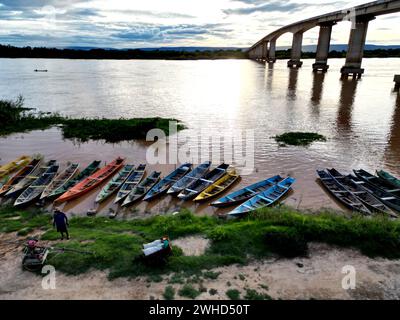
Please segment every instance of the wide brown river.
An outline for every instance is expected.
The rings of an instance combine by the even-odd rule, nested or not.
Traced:
[[[334,167],[346,173],[356,168],[364,168],[372,172],[381,168],[400,176],[400,96],[393,91],[393,75],[400,72],[400,59],[364,59],[365,76],[359,81],[341,81],[339,71],[344,62],[340,59],[331,59],[329,73],[316,75],[310,71],[313,60],[305,60],[301,70],[289,70],[283,60],[269,66],[248,60],[196,61],[141,61],[34,59],[0,59],[0,98],[12,99],[21,93],[25,98],[26,106],[74,117],[172,117],[181,120],[189,128],[179,134],[179,145],[183,144],[183,136],[198,137],[207,145],[213,144],[204,134],[215,137],[224,136],[232,137],[247,130],[253,130],[254,154],[254,171],[243,176],[231,191],[275,174],[292,175],[297,179],[294,190],[286,200],[287,204],[304,209],[341,208],[316,182],[315,168]],[[82,167],[95,159],[110,161],[118,155],[125,156],[129,162],[136,164],[146,162],[146,149],[152,143],[141,141],[108,144],[101,142],[76,143],[63,139],[59,129],[52,129],[0,138],[0,164],[4,163],[20,155],[39,153],[48,158],[58,159],[64,168],[68,161],[78,161]],[[181,203],[167,195],[150,203],[140,203],[124,214],[174,212],[182,206],[187,206],[198,212],[210,214],[217,211],[206,204]],[[279,146],[272,137],[287,131],[314,131],[326,136],[328,141],[315,143],[308,147]],[[67,204],[64,208],[71,213],[83,213],[92,206],[98,189],[82,198]],[[166,174],[174,168],[174,164],[149,165],[147,172],[155,168]],[[100,212],[105,214],[111,205],[110,200],[101,206]],[[34,69],[49,69],[46,73],[33,72]],[[192,147],[196,142],[190,141]]]

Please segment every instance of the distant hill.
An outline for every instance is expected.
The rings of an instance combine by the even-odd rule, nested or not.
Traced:
[[[400,45],[376,45],[366,44],[365,46],[365,50],[376,50],[381,49],[385,50],[392,49],[400,49]],[[339,52],[343,51],[347,51],[348,44],[332,44],[330,47],[330,51],[339,51]],[[303,46],[302,47],[302,51],[305,52],[316,52],[317,46],[318,45],[305,45]],[[277,47],[277,50],[286,50],[292,48],[289,46],[284,46],[280,47]]]
[[[202,52],[207,51],[216,51],[221,50],[228,51],[241,49],[239,50],[245,50],[248,48],[232,47],[178,47],[163,47],[141,48],[123,48],[125,49],[107,48],[91,47],[83,46],[71,46],[69,47],[63,47],[59,49],[63,49],[80,50],[88,51],[93,49],[114,50],[119,50],[123,51],[135,49],[139,49],[145,51],[154,51],[158,50],[163,51],[176,51],[193,52],[198,51]]]

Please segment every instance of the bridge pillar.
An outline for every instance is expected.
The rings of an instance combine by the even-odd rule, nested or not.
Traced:
[[[262,43],[262,60],[265,61],[267,60],[268,54],[268,41],[266,41]]]
[[[400,75],[395,75],[394,78],[395,86],[395,90],[399,90],[400,88]]]
[[[274,39],[269,42],[269,47],[267,59],[268,63],[274,63],[276,62],[276,58],[275,54],[276,50],[276,39]]]
[[[320,28],[315,62],[312,66],[315,73],[320,70],[324,72],[328,71],[329,65],[327,65],[331,38],[332,28],[335,23],[331,22],[332,23],[326,23],[320,24]]]
[[[360,78],[364,72],[364,70],[361,66],[363,55],[367,32],[369,21],[375,19],[375,17],[367,16],[362,16],[356,18],[355,28],[351,30],[346,58],[346,63],[341,69],[342,78],[346,78],[351,75],[355,78]]]
[[[293,34],[292,48],[291,53],[291,58],[288,62],[288,67],[293,68],[299,68],[304,64],[300,61],[301,57],[301,53],[303,36],[303,32],[301,31],[300,31]]]

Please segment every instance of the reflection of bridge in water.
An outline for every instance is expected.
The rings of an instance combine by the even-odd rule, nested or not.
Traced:
[[[319,70],[326,71],[329,67],[327,63],[331,38],[332,29],[334,25],[341,21],[352,21],[352,28],[350,34],[345,65],[341,69],[342,76],[347,78],[350,74],[354,77],[360,78],[364,71],[361,67],[368,26],[369,22],[378,16],[398,12],[400,11],[400,0],[381,0],[368,3],[352,8],[318,16],[285,26],[267,35],[252,46],[248,51],[249,58],[273,63],[276,59],[275,53],[277,39],[284,34],[289,32],[293,34],[293,38],[291,50],[291,58],[288,62],[288,67],[297,68],[302,66],[301,53],[303,34],[307,31],[315,27],[319,26],[320,28],[315,62],[313,65],[314,72]]]
[[[397,93],[395,104],[392,117],[390,133],[388,139],[388,144],[387,148],[385,152],[385,157],[388,163],[392,163],[394,167],[398,170],[398,168],[400,161],[400,93]]]

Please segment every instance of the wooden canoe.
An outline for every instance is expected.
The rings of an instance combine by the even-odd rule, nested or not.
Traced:
[[[179,193],[189,185],[202,177],[208,172],[211,165],[211,161],[207,161],[194,168],[194,169],[171,186],[167,192],[169,194],[177,194]]]
[[[384,180],[377,177],[366,171],[362,169],[358,170],[353,170],[353,171],[357,177],[374,187],[380,189],[384,191],[392,194],[397,197],[400,197],[400,189],[398,188],[394,188],[388,183]]]
[[[140,164],[128,177],[118,192],[116,197],[114,201],[115,204],[121,201],[139,184],[143,177],[145,173],[146,164]]]
[[[336,180],[327,172],[324,170],[317,170],[317,173],[324,187],[340,202],[350,210],[359,212],[366,215],[370,215],[371,211],[352,193]]]
[[[149,201],[162,194],[168,190],[175,182],[179,180],[184,176],[190,171],[192,167],[192,163],[185,163],[173,171],[168,175],[162,179],[148,192],[144,198],[144,201]]]
[[[249,199],[261,192],[262,192],[281,181],[283,177],[277,175],[270,178],[263,180],[241,189],[231,193],[226,196],[219,199],[211,203],[211,205],[217,207],[221,207],[233,205],[236,205]]]
[[[184,200],[188,200],[193,198],[200,194],[202,191],[214,183],[223,176],[226,172],[230,164],[225,164],[223,163],[209,172],[201,178],[188,185],[188,186],[179,193],[178,198]]]
[[[3,178],[7,176],[12,173],[12,172],[21,168],[25,166],[32,160],[31,157],[27,156],[22,156],[17,159],[6,164],[2,166],[0,166],[0,178]]]
[[[96,203],[100,203],[107,199],[119,189],[124,183],[130,175],[134,170],[135,166],[131,164],[127,164],[121,168],[113,177],[103,188],[99,193],[96,198],[95,201]]]
[[[124,202],[122,203],[122,207],[124,207],[130,205],[144,197],[150,189],[154,187],[158,182],[160,180],[161,172],[154,171],[135,187],[134,187],[130,192],[125,198]]]
[[[228,214],[228,218],[237,218],[242,217],[248,213],[265,207],[271,206],[276,203],[287,193],[288,193],[294,183],[297,180],[291,177],[287,177],[279,183],[260,193],[251,198],[230,212]]]
[[[44,173],[40,176],[25,190],[22,193],[16,200],[14,203],[14,206],[26,205],[40,197],[41,194],[54,178],[56,175],[59,167],[54,160],[49,161],[50,165]]]
[[[362,186],[358,184],[351,179],[351,176],[345,176],[340,173],[336,169],[332,168],[333,169],[327,169],[327,171],[335,180],[341,184],[350,192],[355,196],[367,207],[373,212],[387,214],[393,216],[398,216],[392,210]]]
[[[223,176],[214,183],[202,191],[193,201],[196,202],[204,201],[217,196],[228,189],[238,180],[240,176],[237,174],[235,169],[231,169],[233,170],[228,170],[224,176]]]
[[[82,181],[87,178],[93,174],[98,170],[101,163],[101,161],[97,160],[96,160],[91,163],[82,171],[77,175],[55,190],[46,198],[51,199],[53,199],[59,197],[63,194],[68,190],[73,187],[78,183]]]
[[[390,184],[393,188],[400,188],[400,179],[399,179],[387,172],[383,170],[376,171],[376,172],[379,178],[383,179],[386,183]]]
[[[1,187],[0,192],[0,196],[3,196],[27,176],[33,173],[40,165],[42,160],[40,158],[36,158],[36,159],[31,160],[29,164],[28,164],[22,168]]]
[[[113,161],[90,176],[78,183],[63,194],[54,201],[56,204],[75,199],[92,190],[100,185],[100,184],[108,179],[118,171],[122,168],[124,160],[123,158],[118,158]]]
[[[77,163],[72,163],[62,172],[54,178],[52,182],[48,185],[41,195],[40,199],[44,199],[48,197],[56,190],[62,187],[63,186],[75,176],[78,172],[79,164]]]

